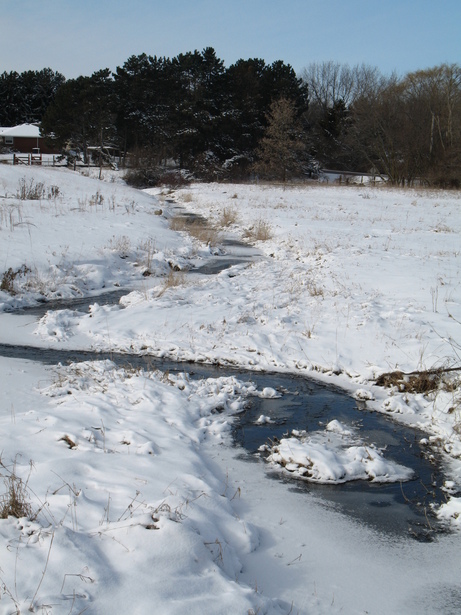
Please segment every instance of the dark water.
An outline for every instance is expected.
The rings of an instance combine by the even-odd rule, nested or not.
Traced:
[[[189,270],[189,273],[198,273],[204,275],[210,275],[217,274],[232,267],[233,266],[252,262],[261,257],[258,251],[251,245],[231,238],[226,238],[221,243],[224,249],[223,253],[216,255],[208,260],[203,264]]]
[[[342,391],[291,375],[258,374],[253,380],[261,387],[270,386],[282,392],[282,398],[269,399],[251,398],[249,407],[241,418],[235,431],[235,441],[254,455],[260,446],[293,430],[323,431],[326,424],[334,419],[354,428],[364,442],[385,449],[383,454],[386,460],[392,460],[413,470],[415,475],[412,480],[400,483],[380,484],[367,481],[353,481],[339,485],[321,485],[295,479],[274,470],[271,474],[273,478],[284,481],[289,489],[311,494],[322,498],[327,505],[338,509],[344,513],[381,531],[402,535],[409,535],[421,540],[430,540],[440,528],[432,512],[431,504],[439,504],[446,501],[442,489],[444,477],[439,463],[427,457],[425,448],[418,443],[425,434],[418,430],[399,425],[385,416],[368,410],[363,402],[357,402]],[[258,425],[254,423],[263,414],[270,417],[275,423]]]
[[[424,436],[421,432],[399,425],[382,415],[367,410],[363,402],[357,402],[340,390],[300,377],[289,374],[258,373],[237,369],[159,359],[150,356],[41,349],[0,344],[0,355],[51,364],[110,359],[119,365],[174,372],[187,372],[191,378],[215,378],[225,376],[235,376],[241,380],[254,382],[260,391],[265,387],[272,387],[282,395],[277,398],[248,397],[246,411],[239,416],[234,429],[234,442],[248,451],[244,456],[248,461],[261,462],[261,457],[257,451],[260,445],[275,437],[280,438],[293,429],[303,429],[313,432],[324,428],[325,424],[334,419],[355,427],[363,442],[385,448],[385,458],[414,469],[414,477],[411,481],[393,484],[376,484],[366,481],[355,481],[336,486],[313,484],[290,478],[274,471],[268,476],[286,483],[288,489],[320,498],[325,506],[334,507],[351,517],[388,533],[413,536],[420,540],[429,540],[441,529],[431,512],[431,504],[439,504],[445,500],[440,488],[444,479],[440,466],[427,458],[418,441]],[[262,414],[269,417],[275,422],[256,426],[255,422]]]
[[[32,315],[40,317],[44,315],[49,311],[65,310],[66,309],[84,312],[88,312],[89,306],[95,303],[102,305],[115,305],[119,303],[121,297],[126,295],[132,290],[122,289],[118,289],[99,294],[92,297],[63,298],[45,301],[41,302],[36,305],[23,307],[18,309],[10,310],[8,312],[20,315]]]

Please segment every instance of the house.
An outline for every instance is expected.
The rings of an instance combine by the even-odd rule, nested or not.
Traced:
[[[45,144],[45,140],[41,134],[39,126],[32,124],[22,124],[14,127],[0,127],[0,148],[5,147],[12,151],[22,153],[32,153],[37,150],[41,153],[47,153],[52,154],[57,152]]]

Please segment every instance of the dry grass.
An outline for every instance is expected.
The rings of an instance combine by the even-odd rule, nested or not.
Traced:
[[[125,259],[129,256],[131,249],[131,242],[129,237],[125,235],[119,236],[114,236],[109,240],[108,247],[111,250],[119,254],[120,258]]]
[[[43,182],[36,182],[32,177],[28,182],[25,177],[19,180],[19,185],[17,193],[17,198],[21,200],[38,200],[42,199],[45,195],[45,187]]]
[[[219,231],[215,228],[205,223],[205,221],[200,218],[189,218],[185,216],[175,216],[170,221],[169,225],[172,230],[186,232],[195,239],[201,243],[203,243],[211,247],[215,246],[219,243],[220,237]]]
[[[160,294],[161,295],[167,291],[168,289],[177,287],[183,285],[185,282],[185,275],[181,272],[170,271],[166,278],[163,281],[161,289]]]
[[[307,282],[307,288],[310,296],[315,297],[323,297],[324,295],[324,289],[316,284],[314,281],[311,280]]]
[[[17,278],[25,276],[32,271],[25,265],[23,265],[19,268],[15,272],[11,267],[3,273],[0,283],[0,290],[10,293],[12,295],[16,294],[14,287],[14,282]]]
[[[140,243],[139,248],[141,255],[140,259],[143,263],[146,268],[146,271],[150,271],[152,267],[153,258],[157,250],[154,242],[152,238],[148,238],[148,239]]]
[[[445,390],[452,391],[456,389],[457,383],[447,377],[450,372],[458,371],[458,367],[449,369],[436,369],[417,371],[406,374],[400,371],[389,372],[380,375],[376,381],[376,385],[389,388],[395,387],[402,392],[426,394],[443,388]]]
[[[20,202],[12,204],[0,204],[0,230],[2,226],[9,227],[10,231],[14,231],[16,226],[24,224],[23,220],[22,211],[22,207]]]
[[[59,441],[62,441],[66,443],[70,449],[74,449],[77,448],[77,445],[67,434],[62,437],[61,437]]]
[[[27,493],[27,483],[17,476],[14,465],[12,470],[7,469],[0,460],[0,468],[7,471],[4,480],[6,491],[0,498],[0,519],[7,519],[10,515],[17,518],[28,517],[32,517],[32,508],[28,500]]]
[[[247,229],[245,233],[245,237],[253,241],[265,241],[271,239],[273,235],[271,226],[267,221],[260,219]]]
[[[235,207],[227,207],[222,210],[218,220],[218,225],[222,227],[228,227],[231,225],[236,223],[238,219],[238,213]]]
[[[178,231],[187,231],[187,226],[188,222],[185,216],[173,216],[169,221],[169,226],[171,230]]]

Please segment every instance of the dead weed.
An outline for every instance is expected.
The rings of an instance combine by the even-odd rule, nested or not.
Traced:
[[[415,394],[426,394],[441,389],[448,391],[453,391],[459,386],[459,382],[448,377],[451,372],[461,371],[461,368],[441,368],[439,369],[432,369],[407,373],[400,371],[387,372],[380,375],[376,381],[376,385],[388,388],[395,387],[400,391]]]

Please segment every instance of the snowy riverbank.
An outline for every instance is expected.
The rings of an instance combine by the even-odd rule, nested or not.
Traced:
[[[5,291],[0,291],[0,325],[3,342],[56,347],[122,351],[270,371],[291,371],[338,385],[373,409],[425,430],[429,455],[432,448],[443,454],[450,478],[446,498],[461,487],[460,397],[457,372],[447,373],[445,386],[426,394],[375,386],[381,373],[459,367],[461,315],[460,193],[361,187],[196,185],[172,192],[131,190],[118,179],[101,182],[66,170],[0,167],[0,253]],[[52,604],[52,612],[148,612],[153,602],[165,613],[320,613],[455,612],[459,535],[440,536],[434,544],[396,543],[346,519],[314,500],[296,504],[294,494],[281,495],[281,484],[261,485],[264,469],[235,460],[228,446],[233,415],[243,409],[249,385],[231,377],[191,382],[178,376],[117,369],[110,363],[88,363],[51,370],[29,362],[1,359],[3,400],[2,409],[2,475],[12,471],[27,482],[33,510],[41,509],[35,521],[1,520],[3,594],[0,611]],[[87,314],[73,310],[49,311],[43,318],[7,313],[11,309],[40,299],[94,294],[120,287],[135,289],[114,306],[92,305]],[[211,276],[186,272],[223,251],[222,237],[253,241],[261,256]],[[175,203],[210,220],[216,228],[210,246],[196,241],[185,231],[171,229]],[[440,513],[455,529],[459,520],[459,500],[453,497]],[[39,200],[19,200],[19,186],[35,187],[41,183],[44,189]]]

